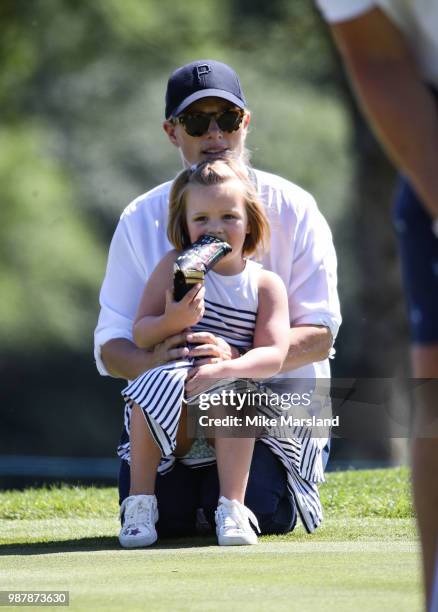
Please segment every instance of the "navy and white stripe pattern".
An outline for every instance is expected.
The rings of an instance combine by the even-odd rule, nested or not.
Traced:
[[[316,437],[314,431],[311,426],[303,425],[298,426],[276,427],[270,427],[268,438],[273,438],[279,441],[284,441],[284,445],[285,453],[288,459],[299,473],[301,477],[310,482],[317,483],[324,482],[324,455],[323,450],[328,441],[328,437]],[[277,418],[284,412],[275,408],[270,406],[258,406],[258,413],[269,418]],[[273,393],[278,395],[279,392],[274,382],[271,388],[264,384],[254,383],[259,391],[268,395]],[[296,449],[291,453],[292,448]],[[299,452],[296,450],[299,446]]]
[[[233,345],[248,348],[252,345],[258,306],[258,272],[260,265],[252,261],[248,260],[243,273],[231,276],[223,276],[211,271],[205,276],[206,301],[205,314],[199,323],[193,327],[193,331],[210,331]],[[169,457],[176,447],[176,437],[184,396],[184,385],[188,370],[193,365],[191,360],[180,360],[148,370],[133,381],[122,392],[125,402],[125,427],[129,437],[130,418],[133,403],[139,404],[151,432],[164,458]],[[129,439],[118,447],[118,456],[129,461]]]
[[[316,453],[320,445],[322,449],[326,442],[326,439],[322,444],[322,439],[310,437],[306,439],[309,445],[304,450],[302,438],[275,438],[264,435],[261,439],[272,451],[279,459],[285,468],[287,475],[287,481],[289,494],[293,496],[298,511],[303,524],[307,532],[311,533],[319,526],[322,521],[323,515],[317,483],[314,476],[311,481],[302,476],[302,463],[308,460],[308,455]]]
[[[284,436],[284,428],[279,427],[278,432],[272,427],[269,432],[262,435],[260,440],[267,445],[278,458],[286,470],[287,478],[288,492],[294,498],[299,515],[306,530],[310,533],[316,529],[322,521],[323,516],[317,483],[324,482],[323,449],[327,443],[327,438],[319,438],[313,437],[311,428],[304,426],[288,427],[287,433],[293,434],[293,438]],[[277,418],[282,411],[270,406],[258,406],[258,413],[269,418]],[[274,389],[265,384],[253,383],[256,390],[267,395],[277,392],[273,383]]]
[[[248,310],[238,309],[228,306],[206,299],[205,300],[205,312],[203,318],[197,325],[193,327],[193,331],[208,331],[222,338],[232,345],[244,348],[250,348],[252,345],[256,319],[256,312]]]
[[[133,403],[139,404],[142,410],[151,432],[163,456],[171,455],[176,445],[176,437],[184,396],[184,384],[191,362],[186,359],[157,367],[147,371],[127,386],[122,392],[124,399],[128,404],[128,408],[125,412],[125,424],[129,433],[130,415]]]
[[[151,432],[162,452],[162,458],[158,470],[161,475],[172,469],[175,459],[172,453],[176,445],[176,437],[184,395],[184,384],[188,370],[193,365],[191,360],[181,360],[149,370],[130,383],[122,392],[126,402],[124,420],[125,430],[117,450],[120,457],[129,462],[130,458],[129,434],[132,405],[136,402],[141,408]],[[211,271],[205,276],[206,298],[206,308],[204,316],[194,330],[211,332],[237,347],[248,348],[252,346],[258,303],[257,289],[258,285],[257,272],[260,266],[248,259],[244,272],[235,276],[221,276]],[[279,459],[286,469],[289,493],[294,497],[300,517],[307,531],[313,532],[322,520],[322,511],[317,484],[325,480],[322,459],[322,451],[327,439],[311,438],[303,428],[299,428],[294,438],[275,438],[264,433],[261,439]],[[198,468],[215,462],[213,457],[200,458],[181,458],[182,462],[193,468]],[[234,382],[218,381],[209,392],[214,392],[227,387],[227,383],[236,387]]]

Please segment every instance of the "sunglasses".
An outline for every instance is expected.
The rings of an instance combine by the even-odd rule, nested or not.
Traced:
[[[221,131],[228,132],[232,132],[236,131],[240,128],[245,112],[241,109],[238,108],[234,109],[229,109],[216,113],[207,113],[201,112],[187,113],[179,115],[174,121],[178,121],[184,128],[188,135],[196,137],[202,136],[208,132],[211,120],[214,118],[216,123]]]

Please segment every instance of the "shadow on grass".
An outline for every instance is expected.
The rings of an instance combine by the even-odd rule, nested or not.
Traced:
[[[22,544],[16,543],[0,545],[0,556],[21,555],[37,555],[52,554],[66,552],[86,552],[118,550],[120,551],[127,550],[121,548],[117,537],[102,537],[98,538],[85,538],[45,542],[25,543]],[[161,539],[159,543],[152,546],[151,549],[158,550],[184,549],[206,547],[216,545],[216,538],[212,536],[195,536],[188,538],[177,538]]]

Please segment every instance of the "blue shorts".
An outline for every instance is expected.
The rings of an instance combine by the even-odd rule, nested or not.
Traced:
[[[157,530],[160,537],[194,535],[197,531],[197,511],[201,507],[212,530],[214,526],[214,513],[217,507],[219,492],[219,485],[216,465],[198,468],[190,468],[177,461],[172,470],[166,474],[157,476],[156,488],[159,516]],[[282,534],[293,530],[297,520],[297,513],[295,503],[288,493],[286,472],[279,460],[264,443],[256,441],[245,499],[245,504],[256,514],[262,534]],[[130,477],[129,464],[122,459],[119,476],[119,499],[120,503],[129,495]]]
[[[430,344],[438,342],[438,239],[433,233],[431,227],[432,220],[408,182],[404,177],[400,177],[393,214],[395,228],[398,236],[401,264],[401,269],[411,331],[411,337],[414,344]]]

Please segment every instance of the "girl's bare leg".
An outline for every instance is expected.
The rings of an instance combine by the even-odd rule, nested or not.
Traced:
[[[143,413],[138,405],[134,404],[131,415],[130,432],[131,459],[130,472],[131,476],[130,495],[153,495],[155,492],[155,485],[157,470],[161,457],[161,452],[150,432],[149,428],[145,420]],[[187,437],[186,425],[187,423],[186,414],[186,410],[184,407],[181,415],[179,428],[177,434],[177,446],[174,454],[181,456],[186,454],[190,448],[193,440]]]
[[[161,452],[151,434],[140,407],[136,404],[134,404],[131,415],[130,430],[130,440],[131,456],[130,473],[131,477],[130,486],[130,495],[154,495],[157,470],[161,457]]]
[[[217,437],[215,440],[215,447],[218,472],[220,487],[220,496],[223,496],[231,500],[235,499],[244,505],[244,501],[255,442],[255,438],[229,438]]]
[[[187,427],[187,405],[183,404],[177,433],[176,438],[176,445],[175,454],[177,457],[181,457],[188,453],[193,443],[193,438],[188,436]]]

